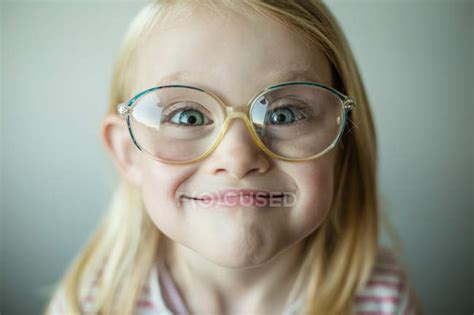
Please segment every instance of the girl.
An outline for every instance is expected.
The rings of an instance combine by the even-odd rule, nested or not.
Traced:
[[[66,274],[47,309],[46,314],[191,314],[420,314],[415,293],[401,263],[391,251],[378,246],[378,223],[380,212],[376,182],[376,141],[371,113],[362,81],[347,42],[334,17],[322,2],[308,0],[286,1],[253,0],[187,1],[162,0],[151,3],[140,12],[131,25],[120,51],[113,78],[109,112],[102,125],[101,137],[122,179],[108,214],[88,244]]]

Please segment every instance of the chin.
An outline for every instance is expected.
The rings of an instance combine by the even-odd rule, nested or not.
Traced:
[[[277,255],[279,251],[274,249],[269,243],[265,243],[264,238],[256,239],[255,237],[251,239],[246,238],[237,240],[220,239],[218,244],[214,244],[198,251],[196,250],[201,256],[217,265],[228,268],[247,268],[256,267],[269,261]]]

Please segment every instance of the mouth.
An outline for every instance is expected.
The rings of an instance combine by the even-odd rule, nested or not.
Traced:
[[[270,194],[268,193],[264,193],[256,194],[249,193],[245,194],[233,195],[225,196],[221,195],[204,197],[201,198],[197,197],[193,197],[186,195],[182,195],[181,198],[189,199],[194,200],[201,200],[205,201],[210,200],[229,199],[244,198],[264,198],[268,199],[273,198],[282,198],[289,195],[290,194],[284,193],[274,193]]]
[[[244,207],[290,207],[290,198],[291,194],[282,192],[274,192],[270,193],[262,192],[257,193],[242,193],[237,195],[235,194],[221,194],[199,197],[187,195],[183,195],[179,198],[191,201],[193,205],[201,207],[223,207],[227,208]]]

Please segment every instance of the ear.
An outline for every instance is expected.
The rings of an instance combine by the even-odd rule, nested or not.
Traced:
[[[140,156],[141,152],[139,150],[134,144],[131,139],[127,125],[124,119],[114,114],[108,114],[101,124],[100,135],[102,141],[106,149],[111,156],[115,166],[120,175],[136,186],[141,186],[141,178]]]

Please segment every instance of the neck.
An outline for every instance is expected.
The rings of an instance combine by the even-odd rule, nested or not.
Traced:
[[[190,312],[197,314],[281,314],[288,303],[292,303],[290,294],[296,294],[293,289],[303,262],[305,253],[303,240],[285,250],[269,261],[261,265],[244,268],[230,268],[218,265],[204,258],[194,251],[163,236],[162,240],[166,249],[166,260],[173,278],[181,292]]]

